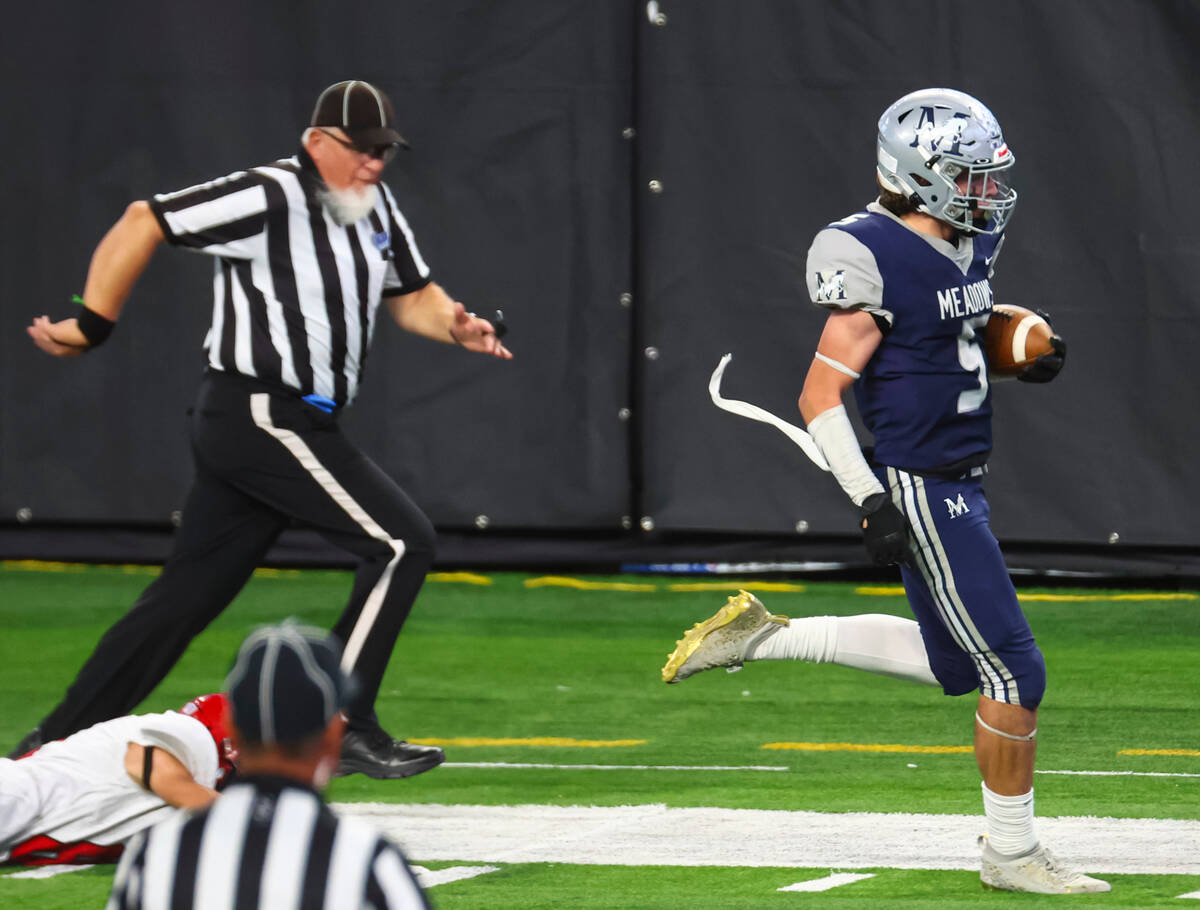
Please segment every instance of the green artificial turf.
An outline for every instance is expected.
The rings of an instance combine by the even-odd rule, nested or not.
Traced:
[[[726,591],[670,591],[674,577],[589,577],[589,581],[653,587],[645,592],[528,586],[529,574],[486,575],[487,584],[431,579],[399,639],[376,706],[386,728],[410,740],[561,737],[577,740],[642,742],[613,746],[446,745],[448,762],[529,762],[567,764],[787,766],[788,772],[617,771],[445,768],[406,781],[380,782],[356,776],[333,782],[330,800],[416,803],[709,806],[735,808],[979,814],[979,783],[972,755],[769,750],[763,744],[781,742],[967,746],[972,741],[974,696],[951,699],[934,689],[828,666],[763,661],[732,675],[716,671],[667,687],[658,673],[677,636],[723,604]],[[1039,719],[1039,769],[1198,773],[1200,756],[1120,755],[1121,749],[1200,750],[1196,712],[1200,600],[1103,600],[1029,601],[1024,605],[1048,664],[1049,687]],[[830,870],[631,867],[530,864],[435,888],[431,896],[443,907],[548,907],[787,906],[951,908],[1007,900],[1025,907],[1044,905],[1033,895],[984,894],[974,873],[879,870],[878,877],[819,894],[775,892],[777,888]],[[56,702],[98,639],[152,579],[151,569],[41,567],[0,566],[0,673],[0,744],[14,745]],[[332,571],[261,573],[192,647],[139,711],[173,709],[194,695],[217,690],[241,639],[253,625],[292,616],[326,627],[334,622],[350,590],[350,574]],[[1200,817],[1200,778],[1037,776],[1038,814],[1195,819]],[[866,596],[852,585],[802,582],[803,592],[759,592],[770,610],[793,616],[879,612],[909,615],[903,596]],[[112,870],[96,869],[42,881],[0,880],[0,907],[70,908],[102,905]],[[1118,907],[1159,906],[1200,887],[1200,879],[1168,876],[1112,876],[1120,884],[1112,894],[1069,900]],[[1102,598],[1106,591],[1053,591]],[[737,866],[738,845],[731,845],[730,865]]]

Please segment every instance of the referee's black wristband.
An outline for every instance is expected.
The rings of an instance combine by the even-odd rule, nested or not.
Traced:
[[[72,299],[81,306],[76,316],[79,330],[86,338],[90,348],[98,347],[108,338],[115,326],[115,322],[88,308],[81,297],[77,295]]]

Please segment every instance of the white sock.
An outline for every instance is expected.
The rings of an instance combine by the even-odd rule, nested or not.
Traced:
[[[788,627],[779,627],[747,652],[745,660],[799,660],[817,663],[829,663],[933,686],[939,685],[931,670],[918,625],[915,621],[884,614],[869,614],[846,617],[828,616],[792,618]]]
[[[992,850],[1004,857],[1014,857],[1023,856],[1033,851],[1037,846],[1038,841],[1034,827],[1034,791],[1014,796],[999,795],[990,790],[986,784],[982,784],[983,803],[987,820],[988,842]]]

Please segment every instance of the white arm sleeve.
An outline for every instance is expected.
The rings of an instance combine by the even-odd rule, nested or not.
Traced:
[[[808,425],[808,431],[819,447],[838,483],[856,506],[862,506],[864,500],[870,495],[884,492],[883,487],[866,462],[844,406],[840,404],[817,415]]]

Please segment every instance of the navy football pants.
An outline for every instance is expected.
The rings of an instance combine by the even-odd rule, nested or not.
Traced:
[[[1036,709],[1045,691],[1045,662],[1018,601],[997,542],[989,527],[989,508],[980,477],[947,480],[925,477],[890,467],[876,470],[896,505],[909,521],[913,559],[901,567],[906,594],[920,627],[933,673],[948,695],[961,695],[977,688],[984,695],[997,701]]]

